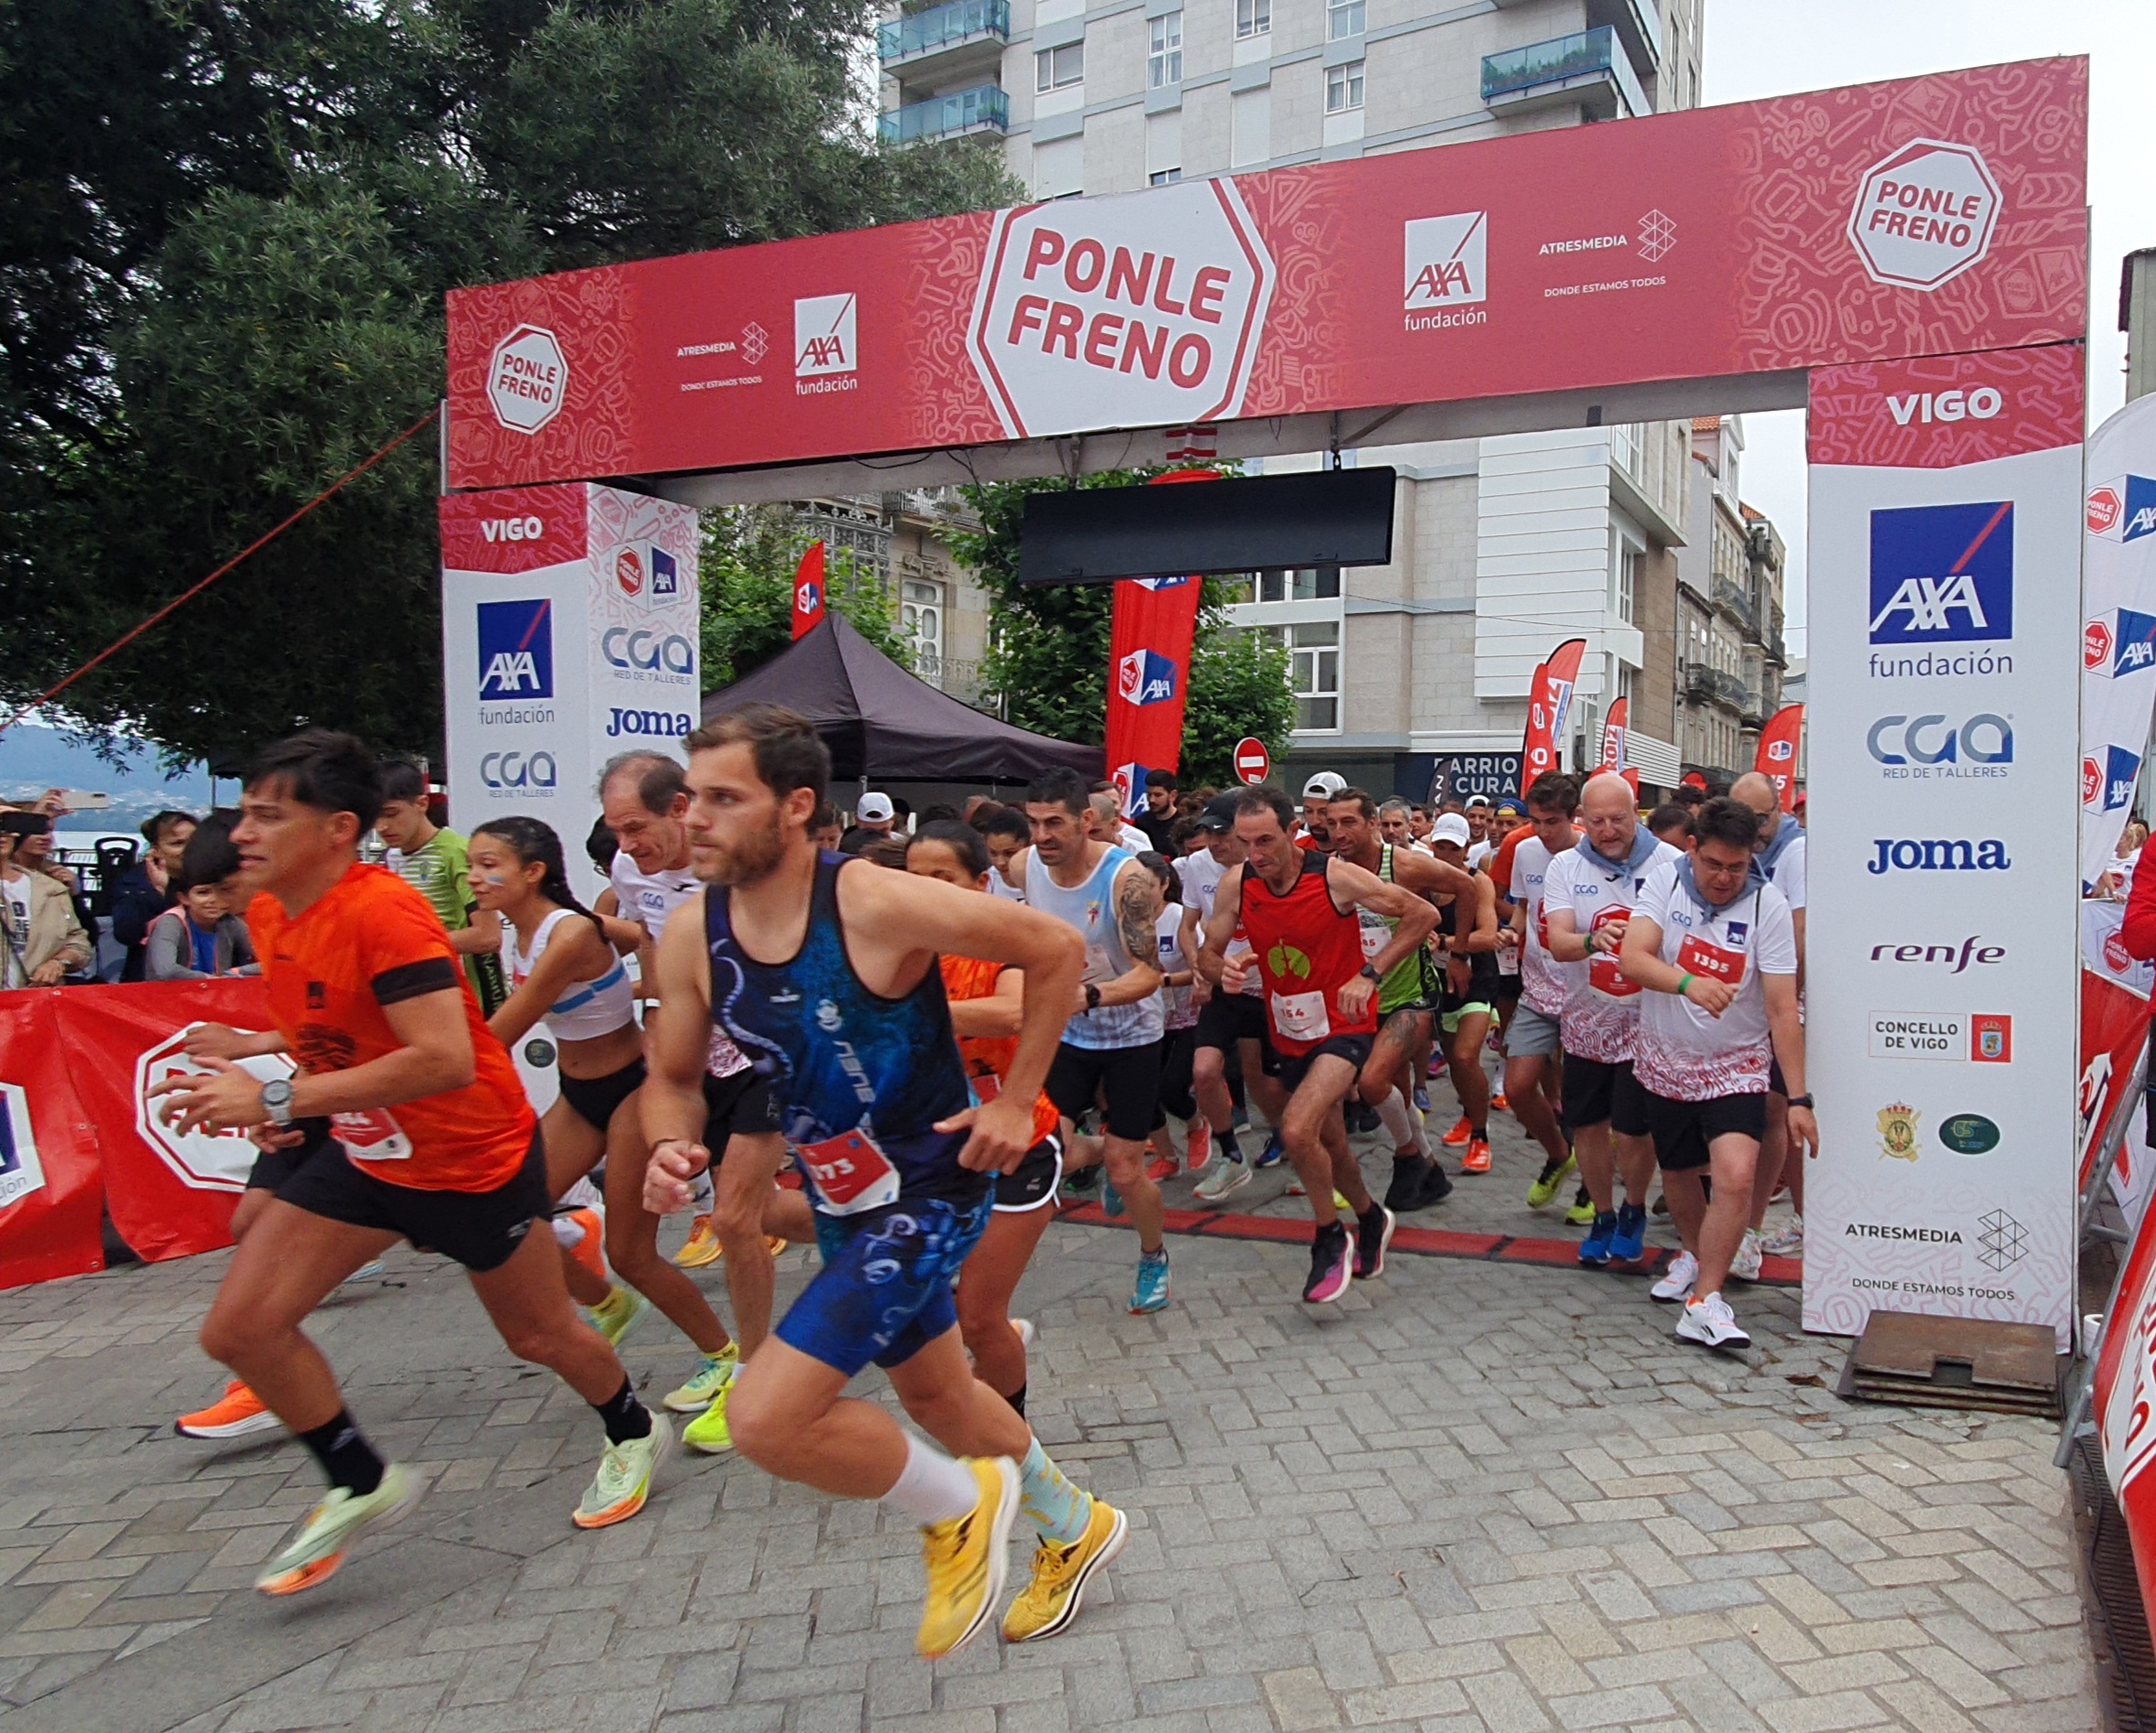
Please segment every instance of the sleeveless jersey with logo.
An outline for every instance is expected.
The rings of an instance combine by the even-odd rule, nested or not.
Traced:
[[[544,1015],[549,1029],[556,1040],[591,1039],[606,1036],[633,1022],[632,996],[624,964],[616,957],[608,971],[598,979],[569,983]],[[562,920],[585,919],[573,910],[557,909],[545,917],[535,931],[529,953],[521,949],[514,927],[504,921],[501,954],[512,992],[521,989],[533,973]]]
[[[1288,893],[1277,894],[1255,871],[1244,870],[1241,890],[1241,913],[1265,988],[1274,1046],[1289,1056],[1307,1053],[1332,1036],[1369,1034],[1376,1028],[1376,1000],[1374,995],[1359,1018],[1349,1018],[1340,1009],[1338,990],[1358,975],[1364,963],[1357,909],[1342,912],[1333,902],[1328,882],[1329,856],[1308,852]]]
[[[1381,1019],[1401,1009],[1435,1004],[1441,986],[1428,946],[1418,948],[1396,964],[1380,982],[1377,996],[1378,1015]],[[1397,925],[1397,920],[1358,908],[1364,960],[1373,962],[1390,942]],[[1395,845],[1382,845],[1377,876],[1385,882],[1394,883]]]
[[[1032,909],[1058,919],[1077,931],[1085,942],[1085,962],[1082,978],[1085,984],[1105,984],[1130,972],[1135,961],[1125,945],[1113,907],[1115,880],[1122,866],[1136,857],[1119,846],[1108,846],[1088,877],[1077,887],[1058,886],[1035,850],[1026,856],[1025,899]],[[1159,992],[1129,1004],[1105,1006],[1072,1015],[1062,1037],[1068,1045],[1090,1050],[1129,1048],[1159,1041],[1163,1032],[1163,1008]]]
[[[904,1195],[942,1198],[970,1207],[985,1194],[992,1178],[959,1167],[965,1133],[938,1133],[933,1125],[973,1103],[951,1025],[942,972],[932,966],[911,991],[895,998],[874,993],[858,979],[847,955],[835,892],[838,873],[857,863],[825,852],[818,856],[807,927],[799,952],[784,963],[757,962],[738,944],[729,925],[728,890],[715,886],[704,893],[713,1015],[768,1084],[780,1107],[782,1128],[810,1186],[812,1203],[826,1215],[847,1216],[892,1203]]]

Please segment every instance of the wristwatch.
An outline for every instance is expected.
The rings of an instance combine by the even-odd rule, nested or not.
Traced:
[[[1374,984],[1381,984],[1382,978],[1372,963],[1365,962],[1359,972],[1362,976]]]
[[[1808,1093],[1787,1097],[1787,1105],[1791,1107],[1803,1107],[1811,1110],[1815,1105],[1813,1096]]]
[[[1089,1012],[1100,1007],[1102,995],[1099,985],[1094,983],[1087,983],[1084,988],[1084,995],[1086,1008]]]
[[[261,1091],[261,1099],[271,1123],[281,1127],[289,1126],[293,1119],[292,1105],[295,1087],[289,1078],[281,1078],[264,1082]]]

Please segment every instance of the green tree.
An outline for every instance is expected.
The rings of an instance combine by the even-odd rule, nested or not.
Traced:
[[[1026,587],[1018,582],[1019,532],[1028,494],[1073,486],[1066,478],[1048,478],[964,489],[981,522],[980,531],[954,535],[953,551],[991,597],[990,647],[984,663],[984,686],[1000,699],[1008,721],[1066,741],[1103,740],[1114,587],[1105,584]],[[1225,616],[1231,595],[1224,581],[1208,577],[1202,586],[1186,698],[1180,773],[1186,780],[1225,784],[1233,780],[1231,759],[1234,742],[1246,735],[1257,737],[1276,755],[1285,747],[1295,719],[1286,649],[1267,635],[1231,628]],[[1137,485],[1154,471],[1110,471],[1082,477],[1074,485],[1089,489]]]
[[[708,511],[705,514],[700,561],[701,605],[700,656],[705,687],[713,690],[738,679],[787,648],[792,640],[792,585],[799,560],[812,537],[786,508],[767,506]],[[909,644],[900,633],[892,599],[874,570],[858,565],[849,550],[826,553],[825,610],[844,616],[870,643],[907,669],[912,666]]]

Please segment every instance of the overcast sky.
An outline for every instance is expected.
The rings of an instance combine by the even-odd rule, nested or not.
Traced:
[[[2089,191],[2093,210],[2089,424],[2094,426],[2123,402],[2124,337],[2115,329],[2120,264],[2125,253],[2156,242],[2156,0],[1705,0],[1705,101],[1719,103],[2015,59],[2074,54],[2091,59]],[[1789,549],[1788,626],[1792,654],[1803,653],[1806,484],[1801,410],[1747,416],[1741,485],[1748,501],[1773,519]]]

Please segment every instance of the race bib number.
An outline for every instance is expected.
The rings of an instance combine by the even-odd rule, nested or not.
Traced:
[[[1276,1030],[1286,1039],[1300,1041],[1323,1040],[1331,1031],[1324,992],[1311,992],[1293,995],[1274,994],[1271,997],[1272,1020]]]
[[[1622,975],[1616,953],[1595,952],[1590,957],[1589,977],[1590,988],[1600,996],[1613,1000],[1624,1000],[1639,995],[1644,989]],[[1599,913],[1590,925],[1590,933],[1628,920],[1629,910],[1614,907]]]
[[[352,1158],[362,1160],[404,1160],[414,1156],[414,1146],[392,1114],[383,1108],[334,1114],[330,1116],[334,1136],[348,1148]]]
[[[1744,974],[1745,956],[1743,953],[1709,942],[1695,936],[1687,936],[1682,943],[1675,963],[1680,970],[1702,977],[1723,982],[1734,987],[1740,985]]]
[[[1365,918],[1360,925],[1359,935],[1362,954],[1365,963],[1372,962],[1385,949],[1393,935],[1393,930],[1381,920]]]
[[[823,1141],[798,1145],[799,1157],[826,1213],[841,1216],[865,1211],[894,1202],[900,1192],[900,1179],[895,1167],[869,1137],[857,1128]]]

